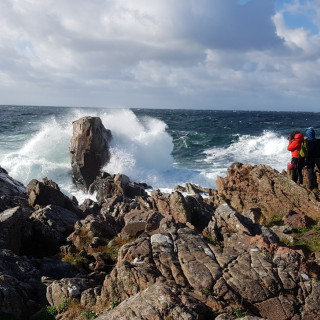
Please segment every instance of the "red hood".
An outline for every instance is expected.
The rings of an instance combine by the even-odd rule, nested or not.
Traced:
[[[298,141],[302,142],[304,139],[304,137],[302,133],[297,133],[294,137],[295,140]]]

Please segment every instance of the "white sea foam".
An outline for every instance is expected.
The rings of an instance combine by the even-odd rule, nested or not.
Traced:
[[[98,112],[94,110],[72,109],[61,118],[52,117],[47,119],[36,133],[27,140],[21,148],[13,152],[9,151],[0,160],[0,165],[6,169],[12,177],[26,184],[33,178],[40,180],[45,177],[54,180],[65,193],[75,195],[80,202],[90,196],[76,190],[72,182],[69,149],[70,140],[72,135],[72,122],[84,116],[99,116],[105,127],[112,131],[113,138],[110,145],[111,157],[110,163],[105,166],[104,170],[112,174],[121,173],[128,175],[131,181],[144,182],[155,188],[167,191],[179,184],[184,185],[187,181],[204,187],[215,188],[215,183],[217,176],[225,176],[227,169],[231,163],[236,161],[255,164],[262,163],[270,166],[280,171],[284,168],[290,157],[290,153],[286,150],[287,140],[283,137],[278,137],[275,133],[266,131],[260,136],[245,136],[235,137],[236,141],[226,148],[210,148],[204,152],[203,159],[199,159],[199,170],[191,170],[187,168],[177,168],[172,156],[173,146],[173,140],[166,130],[166,125],[163,121],[148,117],[137,117],[133,111],[126,109],[102,110]],[[193,162],[190,168],[196,167]],[[94,199],[94,195],[89,197]]]
[[[68,165],[69,156],[68,151],[68,142],[66,138],[70,136],[70,128],[64,129],[63,124],[58,124],[53,118],[44,123],[38,133],[34,135],[27,141],[25,143],[21,149],[6,155],[0,164],[3,166],[9,168],[9,173],[24,183],[28,182],[31,178],[38,178],[52,175],[57,176],[63,175],[65,171],[69,169],[70,165]]]
[[[210,148],[204,152],[206,157],[204,161],[211,164],[214,167],[219,168],[225,171],[225,168],[229,167],[231,163],[236,162],[255,164],[261,164],[268,165],[279,171],[285,170],[286,164],[290,158],[290,154],[287,150],[287,138],[278,136],[276,133],[269,131],[264,131],[262,135],[258,136],[253,136],[247,135],[239,136],[238,140],[225,148]],[[224,163],[224,167],[220,165]]]
[[[112,174],[121,173],[128,175],[132,181],[144,182],[155,188],[158,188],[164,191],[171,189],[178,184],[184,184],[187,182],[199,183],[204,181],[199,171],[194,171],[182,168],[175,168],[173,156],[172,158],[173,144],[172,138],[166,131],[167,126],[163,121],[148,117],[139,118],[130,110],[125,109],[123,110],[115,110],[111,113],[107,113],[100,115],[105,127],[111,129],[114,136],[110,145],[111,157],[111,161],[105,166],[104,170]]]
[[[192,180],[191,178],[199,173],[184,169],[174,168],[172,155],[173,145],[172,137],[166,132],[166,124],[162,121],[148,117],[139,118],[129,109],[115,110],[102,110],[98,113],[92,110],[73,109],[61,119],[53,117],[48,119],[43,123],[38,132],[29,138],[20,149],[13,152],[8,152],[1,160],[1,166],[7,169],[10,175],[26,185],[32,179],[40,180],[45,177],[54,180],[65,193],[74,195],[81,201],[90,196],[77,191],[72,182],[69,149],[70,140],[72,135],[72,122],[84,116],[99,116],[105,127],[112,131],[113,138],[110,147],[112,161],[103,169],[111,174],[120,173],[128,175],[132,181],[145,182],[156,188],[172,188],[177,184],[181,184]]]

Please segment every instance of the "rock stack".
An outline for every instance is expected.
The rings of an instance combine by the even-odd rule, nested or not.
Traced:
[[[105,129],[99,117],[85,117],[73,122],[73,135],[70,144],[71,163],[73,180],[79,190],[83,190],[87,192],[91,184],[100,173],[101,168],[110,160],[109,142],[110,142],[112,136],[110,130]]]

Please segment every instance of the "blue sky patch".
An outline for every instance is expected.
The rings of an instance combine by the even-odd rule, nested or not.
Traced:
[[[314,25],[310,19],[306,16],[301,14],[297,15],[293,15],[289,13],[284,13],[283,16],[288,27],[296,29],[297,28],[302,28],[310,30],[312,34],[316,34],[318,33],[318,29],[316,25]]]
[[[294,5],[294,1],[290,0],[277,0],[275,3],[275,10],[282,12],[283,17],[285,21],[287,27],[294,29],[301,28],[308,30],[313,34],[318,34],[319,31],[317,26],[311,21],[316,18],[313,10],[306,10],[307,6],[308,0],[302,0],[298,1],[299,6],[298,7],[300,10],[296,12],[291,12],[287,11],[285,6]]]

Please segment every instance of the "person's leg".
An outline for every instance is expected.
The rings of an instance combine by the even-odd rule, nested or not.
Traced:
[[[294,169],[292,171],[292,180],[295,182],[297,182],[298,176],[298,158],[292,158],[291,162],[294,164]]]
[[[314,173],[314,168],[315,164],[313,160],[314,159],[308,159],[307,166],[307,171],[308,183],[308,187],[309,189],[313,189]]]
[[[305,162],[305,159],[303,158],[299,158],[298,161],[298,176],[300,185],[303,185],[303,177],[302,170],[304,166]]]

